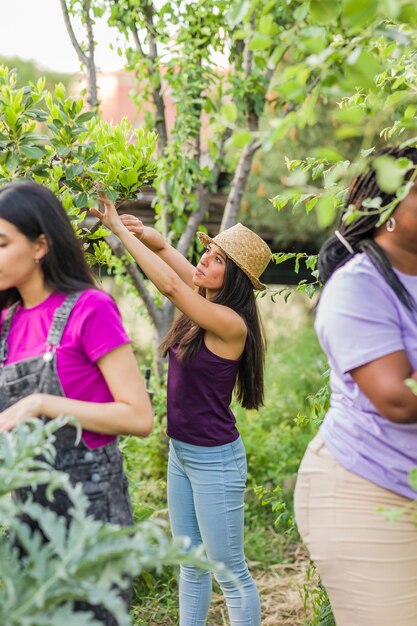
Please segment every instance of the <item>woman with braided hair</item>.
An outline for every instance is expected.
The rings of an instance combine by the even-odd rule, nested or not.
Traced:
[[[414,183],[406,197],[399,202],[385,223],[378,225],[382,209],[395,200],[395,195],[386,193],[378,187],[376,168],[372,161],[371,167],[352,182],[345,207],[354,207],[362,215],[351,223],[342,220],[338,230],[324,244],[319,255],[319,271],[324,287],[318,308],[315,326],[321,344],[329,360],[331,396],[330,407],[318,434],[309,445],[299,470],[295,495],[295,505],[297,524],[327,591],[338,626],[415,626],[417,622],[417,525],[409,506],[417,495],[408,478],[410,470],[417,466],[417,397],[406,383],[407,379],[417,380],[417,187]],[[407,172],[404,180],[415,181],[417,161],[417,149],[395,147],[379,151],[373,158],[383,155],[399,158],[404,157],[414,164]],[[365,207],[364,200],[381,197],[381,212]],[[406,509],[394,522],[388,520],[387,511]]]

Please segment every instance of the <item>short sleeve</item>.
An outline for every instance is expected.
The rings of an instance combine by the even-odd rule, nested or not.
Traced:
[[[315,326],[318,337],[332,367],[337,369],[341,374],[345,374],[355,368],[397,351],[405,349],[401,329],[400,316],[394,293],[378,273],[355,268],[351,271],[339,271],[330,280],[324,289],[319,303]]]
[[[120,313],[113,299],[105,292],[98,290],[86,290],[81,296],[74,310],[74,322],[84,352],[91,361],[95,362],[113,350],[122,345],[130,343],[130,339],[124,328]]]

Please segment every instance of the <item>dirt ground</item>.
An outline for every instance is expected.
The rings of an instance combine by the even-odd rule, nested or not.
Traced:
[[[262,626],[304,626],[307,617],[303,603],[303,586],[306,580],[306,570],[309,565],[309,560],[304,549],[300,545],[294,554],[294,562],[278,564],[270,567],[267,571],[259,571],[251,569],[257,584],[260,593],[262,609]],[[225,626],[229,624],[226,607],[222,596],[214,594],[212,600],[212,607],[209,615],[208,626]]]

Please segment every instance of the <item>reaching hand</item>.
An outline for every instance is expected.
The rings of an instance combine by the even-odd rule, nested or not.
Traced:
[[[103,191],[99,190],[99,200],[103,203],[104,207],[104,212],[102,212],[97,208],[94,207],[89,209],[90,214],[97,218],[102,222],[104,226],[110,230],[116,235],[119,230],[125,228],[120,217],[117,212],[113,202],[107,197]]]
[[[90,214],[99,219],[103,224],[107,228],[117,235],[122,231],[127,231],[131,233],[151,250],[157,253],[164,249],[166,245],[162,235],[153,228],[144,225],[141,220],[134,216],[129,214],[125,214],[119,215],[114,205],[101,189],[98,189],[99,195],[99,200],[104,204],[104,213],[97,208],[90,208]]]
[[[163,250],[166,245],[162,235],[153,228],[148,226],[145,226],[141,220],[133,215],[127,214],[120,215],[121,222],[126,228],[130,232],[146,246],[153,251],[157,253]]]
[[[141,220],[134,216],[129,214],[120,214],[120,219],[124,226],[140,240],[144,234],[144,226]]]

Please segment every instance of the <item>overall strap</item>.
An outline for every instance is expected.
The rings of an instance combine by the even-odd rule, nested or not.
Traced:
[[[68,295],[60,307],[56,309],[53,318],[51,327],[48,334],[46,351],[49,352],[54,351],[60,344],[65,327],[71,312],[82,292],[78,292],[73,294]]]
[[[9,308],[5,318],[1,333],[0,340],[0,365],[3,365],[7,358],[8,352],[8,343],[7,341],[10,329],[12,319],[17,307],[21,303],[18,301]]]

